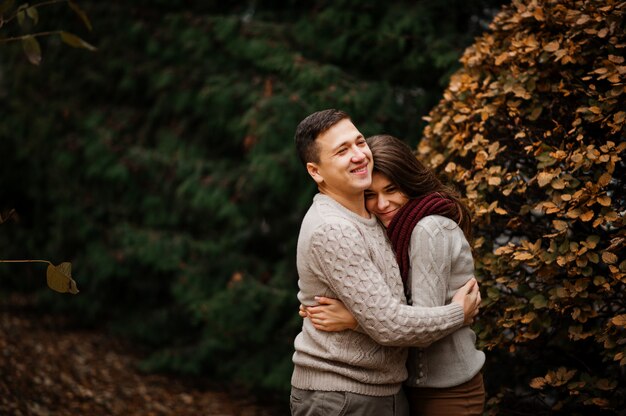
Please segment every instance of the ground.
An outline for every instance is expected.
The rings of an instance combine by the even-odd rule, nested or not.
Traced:
[[[64,317],[44,315],[35,309],[29,297],[12,295],[0,300],[0,415],[49,416],[105,415],[144,416],[185,415],[228,416],[272,416],[288,414],[288,410],[260,403],[249,395],[238,394],[234,388],[226,389],[206,380],[163,375],[145,374],[136,369],[141,356],[126,343],[101,331],[76,329]]]

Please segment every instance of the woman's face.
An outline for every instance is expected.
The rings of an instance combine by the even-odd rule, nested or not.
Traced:
[[[375,171],[372,176],[372,184],[365,192],[365,204],[368,211],[376,216],[382,223],[386,227],[387,227],[399,209],[408,201],[408,197],[404,194],[383,174]]]

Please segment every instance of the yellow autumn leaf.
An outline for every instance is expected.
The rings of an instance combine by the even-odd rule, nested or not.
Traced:
[[[47,269],[47,284],[51,289],[61,293],[67,293],[76,294],[79,292],[75,281],[71,277],[71,263],[65,262],[55,266],[51,263]]]
[[[96,51],[97,49],[96,47],[90,44],[79,37],[71,33],[65,32],[62,31],[60,34],[61,40],[65,43],[73,47],[78,48],[82,48],[87,49],[91,51]]]

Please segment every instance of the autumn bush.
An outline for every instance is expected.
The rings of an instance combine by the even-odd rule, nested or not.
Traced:
[[[452,78],[442,100],[430,113],[418,156],[452,181],[467,198],[474,215],[476,264],[485,304],[477,327],[480,342],[487,352],[488,406],[492,415],[531,411],[535,414],[611,414],[626,407],[626,299],[626,233],[623,226],[626,198],[624,161],[626,108],[625,23],[626,1],[536,0],[513,2],[498,14],[489,28],[461,57],[462,67]]]

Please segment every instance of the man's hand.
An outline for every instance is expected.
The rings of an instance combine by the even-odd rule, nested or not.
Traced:
[[[481,302],[481,297],[476,279],[473,276],[467,283],[456,292],[452,299],[452,301],[462,306],[464,311],[464,324],[468,325],[472,323],[474,317],[478,314],[479,306]]]

